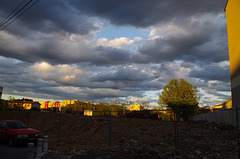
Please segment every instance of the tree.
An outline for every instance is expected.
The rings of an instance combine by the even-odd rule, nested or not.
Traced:
[[[151,105],[147,102],[141,102],[141,104],[139,105],[143,106],[144,109],[148,109],[150,106]]]
[[[183,79],[177,80],[179,79],[172,79],[169,83],[165,85],[162,92],[159,96],[158,104],[161,105],[166,105],[167,108],[173,112],[176,111],[177,115],[177,117],[182,119],[183,120],[187,120],[190,118],[189,117],[193,116],[198,106],[199,97],[197,95],[198,90],[197,90],[196,86],[192,86],[192,84]]]
[[[10,96],[9,99],[8,104],[10,108],[10,109],[15,110],[23,110],[23,104],[19,99],[15,99],[15,98]]]

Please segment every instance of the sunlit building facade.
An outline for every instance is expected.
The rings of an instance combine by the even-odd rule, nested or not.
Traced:
[[[42,105],[38,102],[28,101],[25,101],[21,102],[23,108],[27,110],[31,110],[29,109],[34,108],[40,109],[40,105]]]
[[[74,103],[78,101],[76,100],[65,100],[63,103],[58,101],[53,102],[49,101],[39,102],[41,105],[40,109],[47,110],[54,108],[58,108],[60,109],[67,106],[67,105],[72,104],[76,104]]]
[[[76,101],[77,103],[77,100],[65,100],[64,102],[65,106],[69,104],[75,104]]]
[[[229,54],[230,67],[231,81],[232,100],[232,104],[233,108],[237,106],[240,107],[240,41],[239,36],[240,38],[240,22],[239,18],[240,14],[240,0],[228,0],[225,10],[226,11],[227,27],[228,36]]]
[[[140,111],[144,109],[144,107],[139,104],[134,105],[128,106],[128,110],[133,111]]]

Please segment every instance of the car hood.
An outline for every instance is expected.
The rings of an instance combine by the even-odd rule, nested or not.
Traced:
[[[39,131],[31,128],[27,128],[23,129],[8,129],[8,131],[18,134],[36,134],[41,133]]]

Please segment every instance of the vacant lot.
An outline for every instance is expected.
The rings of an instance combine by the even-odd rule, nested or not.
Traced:
[[[177,145],[179,149],[179,154],[185,158],[231,158],[237,151],[237,133],[236,129],[228,125],[221,125],[213,123],[201,122],[183,122],[178,124],[179,143],[176,144],[174,138],[174,123],[167,121],[143,119],[129,118],[112,118],[110,123],[108,117],[88,117],[80,115],[66,114],[62,114],[61,119],[61,126],[60,137],[59,134],[59,114],[51,112],[24,112],[0,111],[0,120],[7,119],[24,120],[27,124],[29,120],[30,126],[41,131],[43,135],[49,135],[49,146],[51,151],[59,155],[76,157],[78,156],[83,158],[87,155],[100,156],[104,156],[104,158],[169,158],[175,154],[175,145]]]

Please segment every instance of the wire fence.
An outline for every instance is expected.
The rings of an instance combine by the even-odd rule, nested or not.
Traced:
[[[94,111],[89,116],[104,117],[106,121],[107,138],[109,147],[120,145],[117,140],[130,143],[130,145],[139,144],[141,148],[140,153],[144,148],[147,152],[151,149],[161,148],[165,143],[170,148],[169,152],[169,154],[165,152],[161,152],[161,150],[152,152],[154,155],[159,157],[170,156],[174,158],[234,158],[239,157],[239,130],[238,121],[239,109],[233,109],[229,110],[225,109],[213,109],[212,112],[209,112],[209,116],[219,113],[217,118],[210,119],[206,118],[199,121],[201,122],[184,121],[180,118],[180,114],[185,112],[188,113],[189,109],[174,109],[172,113],[167,110],[163,110],[159,111],[155,110],[151,111],[147,110],[143,111]],[[128,128],[128,131],[124,130],[125,125],[120,126],[117,119],[122,117],[148,119],[158,119],[159,122],[153,127],[144,127],[142,124],[138,129],[139,121],[131,125],[132,128]],[[159,136],[155,133],[163,133],[158,137],[163,137],[165,132],[158,129],[164,124],[164,128],[168,127],[165,135],[164,142],[158,138],[152,138],[151,135]],[[237,125],[231,127],[232,118],[235,118]],[[144,142],[140,144],[139,138]],[[169,113],[167,120],[166,117],[166,113]],[[225,113],[226,112],[232,113],[230,115]],[[159,152],[165,155],[160,156]],[[165,113],[165,118],[161,116]],[[124,138],[120,139],[119,140],[119,136]],[[84,114],[79,112],[78,114]],[[234,117],[233,113],[235,113],[235,117]],[[217,119],[221,117],[221,120]],[[59,137],[59,143],[61,142]]]
[[[132,111],[91,111],[91,114],[84,114],[84,112],[76,112],[73,114],[68,114],[60,112],[33,112],[29,111],[23,112],[10,112],[11,116],[4,116],[4,112],[1,112],[0,119],[6,119],[23,120],[33,127],[40,130],[44,133],[49,136],[50,145],[56,144],[59,146],[75,145],[71,147],[79,147],[79,149],[109,149],[118,153],[137,154],[142,157],[149,158],[222,158],[232,159],[239,158],[239,115],[240,112],[238,108],[233,109],[215,109],[211,112],[197,115],[188,121],[183,121],[179,116],[180,111],[176,109],[170,113],[168,110],[156,111],[158,110]],[[235,118],[235,124],[232,122]],[[72,153],[73,149],[68,151]],[[180,110],[182,111],[189,111],[187,110]]]

